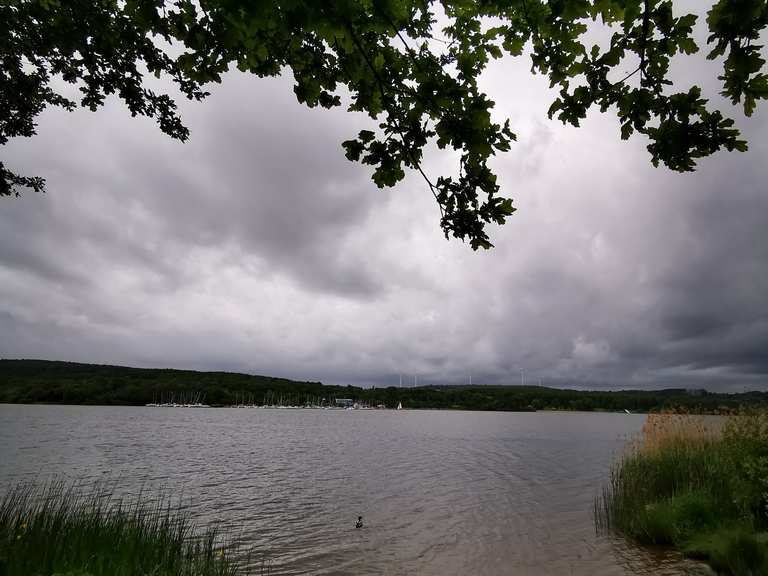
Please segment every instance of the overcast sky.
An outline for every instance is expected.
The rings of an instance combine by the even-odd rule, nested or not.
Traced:
[[[519,142],[494,162],[504,194],[514,198],[518,211],[505,225],[492,230],[493,251],[479,252],[441,235],[437,206],[421,179],[412,175],[394,189],[378,190],[370,180],[369,168],[346,161],[339,143],[371,125],[365,117],[339,110],[309,110],[295,102],[289,77],[265,80],[231,73],[204,103],[182,103],[180,110],[193,135],[186,145],[168,139],[147,119],[135,119],[115,101],[96,113],[48,110],[39,118],[38,137],[10,142],[1,152],[9,168],[47,177],[48,194],[0,200],[0,357],[53,359],[141,366],[240,371],[343,384],[380,385],[407,383],[472,383],[520,383],[523,368],[527,383],[585,387],[643,388],[679,386],[729,390],[768,389],[768,110],[763,104],[749,121],[726,103],[721,107],[736,119],[750,143],[749,153],[722,153],[701,162],[697,173],[682,175],[651,166],[643,138],[621,141],[615,116],[594,114],[578,129],[547,120],[546,111],[553,98],[544,79],[529,76],[527,59],[496,61],[482,80],[502,117],[510,117]],[[677,80],[699,82],[717,100],[716,69],[699,60],[674,69]],[[433,176],[454,170],[455,155],[430,152],[425,166]]]

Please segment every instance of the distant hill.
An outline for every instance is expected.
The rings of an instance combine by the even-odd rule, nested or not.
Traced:
[[[401,402],[405,408],[518,411],[547,410],[620,411],[645,412],[665,409],[707,413],[728,411],[744,405],[768,406],[768,393],[721,394],[679,389],[656,390],[590,391],[567,390],[533,386],[429,386],[414,388],[395,387],[368,389],[350,386],[329,386],[316,382],[304,382],[266,376],[224,372],[204,372],[168,369],[149,369],[40,360],[0,360],[0,403],[42,403],[120,405],[142,405],[153,402],[198,398],[211,405],[282,403],[288,405],[303,405],[308,403],[331,402],[336,398],[348,398],[361,402],[393,408]]]
[[[209,404],[229,404],[251,400],[260,404],[269,390],[299,395],[314,394],[325,388],[318,382],[303,382],[265,376],[223,372],[205,372],[169,369],[150,369],[41,360],[0,360],[0,403],[52,403],[118,405],[140,405],[173,397],[176,401],[199,394]]]

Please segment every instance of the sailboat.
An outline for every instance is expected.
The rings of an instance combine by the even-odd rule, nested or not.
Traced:
[[[397,408],[395,409],[399,410],[402,410],[402,404],[403,403],[399,402]]]

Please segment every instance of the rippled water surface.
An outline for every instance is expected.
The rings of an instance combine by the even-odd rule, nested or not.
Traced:
[[[270,574],[582,575],[685,574],[688,568],[676,558],[630,547],[619,539],[596,535],[592,517],[593,500],[607,477],[612,459],[642,426],[644,416],[582,413],[493,413],[430,411],[354,411],[43,406],[0,405],[0,489],[30,477],[62,474],[74,478],[119,478],[120,489],[131,492],[150,487],[182,494],[200,523],[220,523],[230,528],[270,566]],[[364,517],[365,527],[357,531],[354,526],[358,513]]]

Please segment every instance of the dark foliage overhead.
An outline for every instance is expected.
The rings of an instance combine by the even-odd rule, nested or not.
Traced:
[[[624,140],[636,132],[646,136],[652,162],[681,172],[695,169],[697,159],[721,150],[746,150],[733,121],[710,107],[698,86],[675,87],[669,77],[670,58],[699,51],[691,33],[697,16],[676,13],[671,0],[489,0],[485,1],[377,0],[303,0],[251,2],[240,0],[0,0],[0,145],[13,137],[34,135],[36,118],[47,106],[99,108],[107,96],[115,93],[133,114],[154,118],[163,132],[182,141],[190,137],[170,96],[156,91],[151,77],[170,79],[188,99],[203,99],[208,86],[233,67],[262,77],[291,72],[297,99],[309,106],[336,107],[349,94],[349,110],[365,112],[374,120],[370,129],[343,143],[348,159],[372,165],[374,182],[380,187],[396,185],[410,168],[419,171],[438,202],[444,234],[468,240],[473,248],[491,246],[486,229],[488,222],[502,224],[514,211],[512,200],[500,195],[500,186],[488,163],[495,153],[508,151],[515,136],[509,124],[492,120],[493,102],[478,88],[478,78],[491,59],[520,55],[529,47],[533,73],[545,74],[559,93],[548,115],[577,126],[591,108],[617,113]],[[707,13],[709,58],[722,60],[722,92],[751,116],[759,99],[768,97],[768,81],[757,40],[768,22],[767,0],[718,0]],[[459,152],[459,165],[455,174],[428,175],[421,166],[425,148],[432,144]],[[43,190],[42,178],[19,176],[0,162],[0,195],[17,194],[22,187]],[[612,31],[608,47],[586,46],[583,38],[591,21]],[[76,101],[57,92],[56,78],[77,85],[82,95]]]

